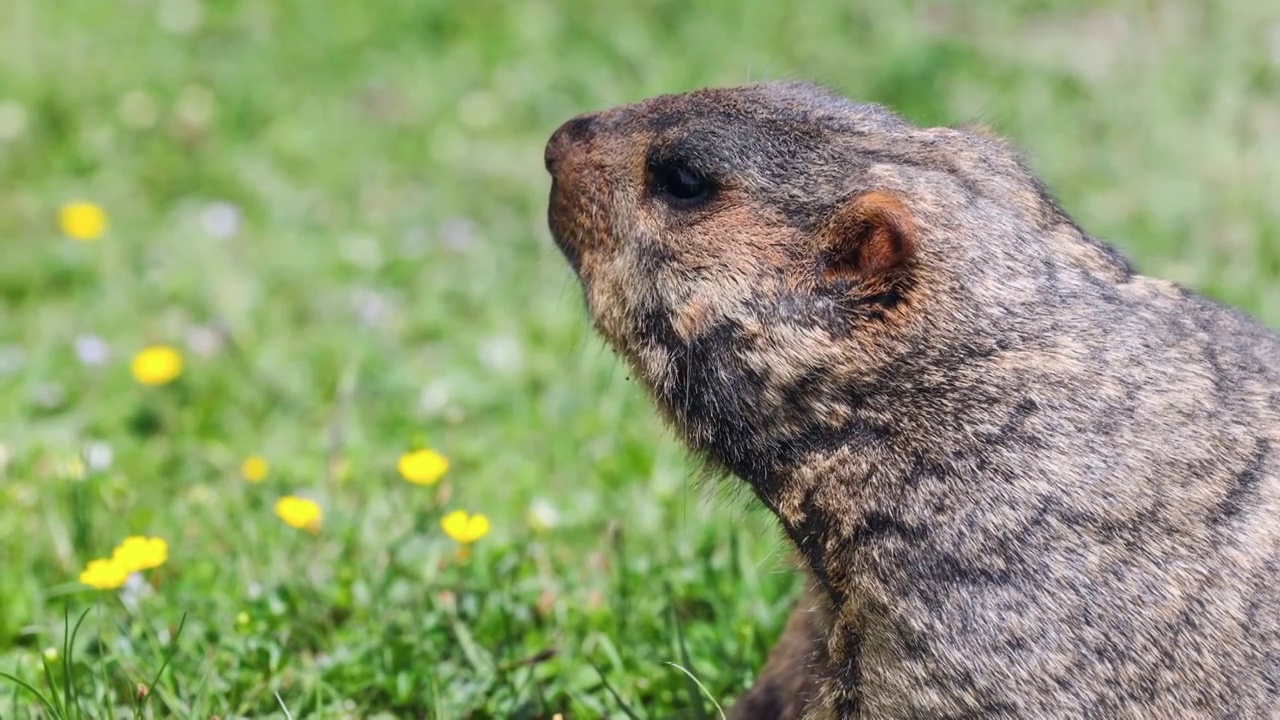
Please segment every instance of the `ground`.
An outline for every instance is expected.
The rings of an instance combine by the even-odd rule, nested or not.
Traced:
[[[843,3],[706,2],[552,3],[267,0],[7,0],[0,9],[0,665],[0,714],[6,717],[175,717],[708,718],[749,686],[799,589],[778,532],[730,479],[704,483],[622,366],[589,330],[578,289],[546,231],[542,144],[558,123],[577,112],[696,86],[783,77],[814,79],[929,124],[983,122],[1013,139],[1081,224],[1129,253],[1143,272],[1169,277],[1280,323],[1280,11],[1272,0],[1169,2]],[[95,590],[79,581],[87,563],[134,535],[163,539],[164,554],[117,589]],[[289,495],[313,501],[284,508],[300,529],[277,517],[277,501]],[[456,509],[485,515],[485,521],[441,520]],[[69,653],[63,631],[88,612]],[[173,356],[134,356],[150,346],[173,347]]]

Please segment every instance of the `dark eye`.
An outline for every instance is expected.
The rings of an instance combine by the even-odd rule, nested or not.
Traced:
[[[696,204],[708,199],[715,188],[711,179],[679,162],[667,162],[657,164],[651,169],[655,192],[676,201],[683,205]]]

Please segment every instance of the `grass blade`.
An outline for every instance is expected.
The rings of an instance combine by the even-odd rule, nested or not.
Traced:
[[[116,720],[115,703],[110,701],[111,688],[106,667],[107,662],[106,653],[99,650],[97,667],[102,689],[108,720]],[[98,627],[99,635],[99,645],[103,645],[102,631],[106,626],[103,615],[101,601],[94,604],[98,611],[99,623]]]
[[[14,683],[21,688],[26,690],[35,696],[48,710],[51,716],[55,718],[63,717],[58,710],[57,706],[44,695],[38,688],[16,676],[4,671],[0,671],[0,678],[6,679]]]
[[[65,707],[75,709],[75,717],[79,718],[82,714],[79,697],[73,685],[72,671],[71,666],[78,632],[92,607],[87,607],[79,617],[76,624],[71,630],[69,639],[66,635],[64,625],[64,654],[63,658]],[[64,607],[64,621],[68,616]]]
[[[712,702],[720,716],[721,720],[726,720],[725,713],[719,704],[712,695],[698,679],[694,675],[681,665],[669,661],[665,663],[680,670],[701,690],[703,695]]]
[[[185,624],[188,613],[184,612],[180,621],[179,626],[170,642],[170,648],[160,668],[149,685],[147,686],[149,691],[146,697],[149,699],[151,695],[150,691],[156,687],[162,675],[169,665],[177,650],[177,644]]]
[[[679,652],[684,666],[680,668],[687,675],[686,688],[690,705],[693,709],[697,720],[709,720],[698,689],[701,685],[687,668],[691,668],[692,664],[687,649],[683,634],[683,630],[676,607],[675,597],[670,585],[666,586],[672,622],[675,628]]]
[[[64,634],[62,646],[63,692],[62,707],[67,718],[71,717],[70,709],[72,704],[71,673],[71,666],[69,653],[70,637],[69,606],[64,604]]]
[[[614,689],[607,679],[603,671],[593,661],[590,666],[596,670],[605,688],[612,696],[619,705],[622,710],[630,720],[640,720],[633,710],[627,704]]]
[[[49,687],[50,691],[50,697],[53,704],[58,710],[57,717],[63,720],[67,718],[65,705],[62,702],[54,670],[50,667],[48,657],[42,651],[41,656],[41,661],[45,680]]]
[[[284,713],[287,720],[293,720],[293,716],[281,697],[278,692],[273,692],[274,696],[281,708]]]

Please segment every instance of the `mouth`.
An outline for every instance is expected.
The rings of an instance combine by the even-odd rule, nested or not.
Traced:
[[[581,262],[581,254],[576,243],[570,239],[570,231],[564,217],[570,212],[563,197],[562,189],[558,181],[553,175],[549,197],[547,219],[549,230],[554,242],[574,272],[580,276]]]

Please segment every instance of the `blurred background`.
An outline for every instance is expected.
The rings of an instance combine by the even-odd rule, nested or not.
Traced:
[[[984,122],[1015,141],[1072,214],[1091,232],[1122,247],[1144,272],[1178,280],[1276,323],[1280,318],[1280,11],[1274,0],[921,2],[494,2],[281,0],[3,0],[0,10],[0,669],[0,717],[133,716],[502,718],[709,717],[749,686],[799,589],[778,533],[731,483],[703,483],[620,364],[589,330],[577,286],[545,230],[544,140],[569,115],[666,92],[770,78],[807,78],[891,107],[922,125]],[[64,637],[86,611],[73,648]]]

